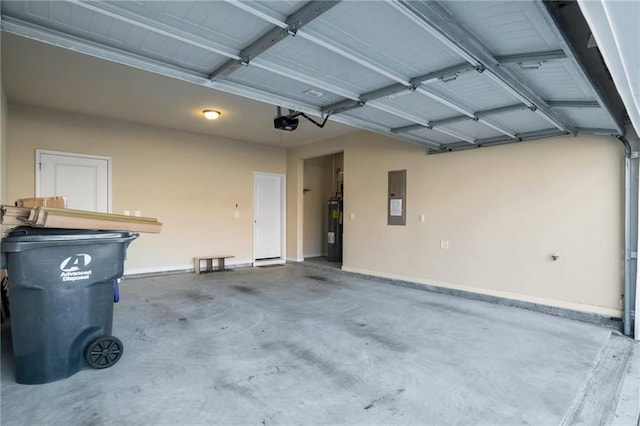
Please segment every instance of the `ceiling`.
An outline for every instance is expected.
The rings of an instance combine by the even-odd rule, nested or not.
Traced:
[[[539,1],[477,2],[288,1],[246,2],[230,1],[129,1],[107,2],[71,1],[2,1],[2,77],[9,99],[92,114],[286,147],[343,135],[361,128],[417,144],[437,153],[567,134],[624,135],[623,127],[595,86],[549,7]],[[327,125],[322,129],[300,116],[300,126],[293,132],[274,131],[275,104],[308,116],[320,123],[328,117]],[[198,114],[206,107],[222,111],[221,119],[205,123]]]
[[[276,131],[273,127],[273,118],[276,114],[276,108],[271,105],[180,80],[156,74],[10,34],[2,34],[2,78],[6,94],[11,101],[119,120],[231,139],[264,144],[286,148],[352,133],[358,130],[332,121],[322,130],[311,124],[301,123],[295,132]],[[218,110],[222,114],[216,121],[209,121],[203,118],[202,111],[208,109]]]

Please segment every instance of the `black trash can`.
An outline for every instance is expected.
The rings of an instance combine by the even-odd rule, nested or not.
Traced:
[[[140,234],[126,231],[94,231],[24,227],[18,227],[9,231],[1,241],[2,265],[7,268],[9,283],[9,302],[11,310],[11,324],[16,382],[24,384],[42,384],[66,378],[85,368],[106,368],[116,363],[122,354],[122,343],[111,335],[113,318],[114,280],[122,276],[127,246]]]

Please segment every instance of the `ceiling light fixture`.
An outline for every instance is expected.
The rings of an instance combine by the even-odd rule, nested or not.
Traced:
[[[204,117],[209,120],[214,120],[218,118],[221,114],[219,111],[211,110],[204,110],[203,113]]]

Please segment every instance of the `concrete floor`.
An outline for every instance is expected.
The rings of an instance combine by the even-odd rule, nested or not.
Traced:
[[[332,262],[328,261],[326,257],[310,257],[304,259],[304,263],[310,266],[320,266],[327,269],[341,270],[341,262]]]
[[[519,424],[558,425],[578,394],[611,330],[598,326],[520,309],[386,284],[326,269],[290,264],[272,268],[248,268],[203,275],[188,274],[126,280],[121,287],[121,301],[115,307],[113,334],[124,342],[124,357],[114,366],[105,370],[84,370],[65,380],[43,385],[19,385],[14,382],[9,329],[2,327],[1,424],[6,425],[75,425],[320,424]]]

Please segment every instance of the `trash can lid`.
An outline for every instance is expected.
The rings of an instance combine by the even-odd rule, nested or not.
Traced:
[[[54,241],[68,241],[118,238],[116,239],[136,237],[140,234],[130,231],[106,231],[86,230],[72,229],[50,228],[43,228],[22,226],[11,229],[7,232],[2,240],[3,243],[7,242],[31,242]]]

